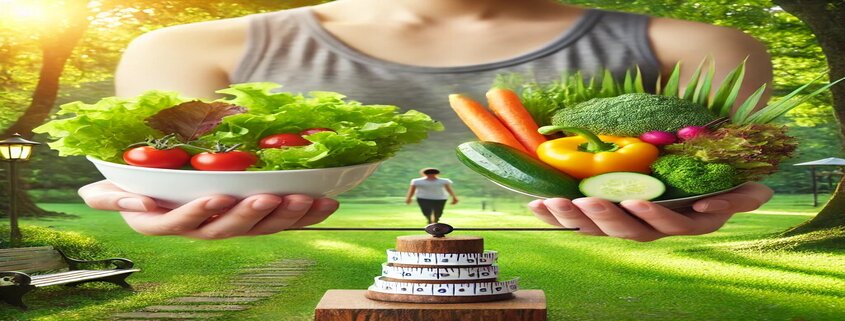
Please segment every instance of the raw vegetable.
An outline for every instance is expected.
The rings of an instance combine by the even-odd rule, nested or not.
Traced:
[[[529,153],[525,148],[503,124],[492,114],[484,108],[484,106],[468,97],[458,94],[451,94],[449,97],[450,105],[459,117],[481,141],[488,141],[501,143],[526,153]]]
[[[280,134],[276,134],[264,137],[260,140],[259,145],[260,148],[276,148],[296,146],[302,146],[309,145],[312,143],[298,134],[288,133],[282,133]]]
[[[639,136],[640,140],[658,146],[668,145],[673,143],[678,139],[673,133],[662,131],[650,131],[643,134]]]
[[[514,136],[530,154],[536,155],[536,148],[547,139],[537,132],[538,128],[532,117],[521,103],[516,93],[506,89],[494,88],[487,92],[488,105],[497,118],[505,125]]]
[[[612,202],[620,202],[626,200],[652,200],[662,195],[666,191],[666,186],[659,180],[651,176],[639,173],[627,172],[612,172],[587,178],[581,181],[579,185],[580,190],[585,196],[602,198]]]
[[[123,158],[126,163],[130,165],[144,167],[170,169],[177,169],[186,165],[191,157],[187,152],[179,148],[159,149],[153,146],[138,146],[128,150],[123,154]]]
[[[581,179],[609,172],[632,172],[649,173],[651,163],[660,155],[657,147],[632,137],[597,136],[591,132],[583,129],[554,126],[546,126],[539,129],[541,134],[548,134],[560,131],[575,133],[577,136],[561,138],[545,142],[538,147],[537,154],[542,161],[576,178]]]
[[[103,160],[115,162],[121,162],[123,153],[130,145],[143,141],[152,136],[159,138],[165,135],[146,125],[145,119],[164,109],[183,103],[188,100],[172,92],[151,91],[134,98],[123,98],[115,97],[105,98],[94,104],[87,104],[80,102],[74,102],[62,105],[56,115],[65,115],[74,114],[74,117],[53,120],[36,128],[32,132],[41,133],[47,133],[56,140],[48,144],[51,148],[58,151],[60,156],[87,155]]]
[[[582,196],[578,189],[578,184],[577,180],[533,158],[525,153],[503,144],[492,142],[468,142],[459,145],[456,150],[458,158],[461,162],[474,171],[500,185],[513,190],[538,197],[555,197],[576,198]]]
[[[788,136],[786,127],[768,124],[752,124],[750,125],[726,125],[708,134],[697,137],[684,142],[665,146],[665,151],[670,154],[674,154],[692,156],[709,163],[725,163],[736,169],[736,177],[740,182],[757,180],[776,171],[778,164],[787,159],[792,155],[797,146],[795,138]]]
[[[599,134],[619,136],[636,137],[646,132],[654,130],[673,132],[685,126],[702,126],[717,118],[704,107],[676,97],[661,96],[644,94],[627,94],[610,98],[597,98],[557,112],[552,119],[552,123],[557,126],[583,128]]]
[[[214,150],[200,153],[195,155],[191,158],[191,164],[196,170],[211,171],[242,171],[254,165],[259,160],[256,156],[248,152],[235,149],[241,146],[237,145],[229,147],[221,144],[217,144]]]
[[[165,109],[146,119],[147,124],[152,128],[164,133],[173,134],[183,142],[190,142],[210,132],[221,123],[224,117],[239,114],[246,112],[246,108],[230,104],[219,102],[208,103],[200,101],[191,101],[169,108]]]
[[[176,132],[183,139],[197,138],[190,144],[208,148],[213,147],[218,141],[228,145],[241,144],[241,150],[258,152],[261,138],[276,133],[299,133],[306,130],[331,126],[333,131],[310,134],[304,137],[313,144],[294,148],[276,149],[271,152],[259,152],[262,159],[254,169],[272,170],[346,166],[383,160],[392,156],[404,145],[423,141],[430,131],[443,130],[442,125],[424,114],[413,110],[401,113],[398,107],[386,105],[366,105],[346,99],[342,94],[327,92],[312,92],[306,95],[277,91],[278,83],[248,83],[234,85],[218,92],[230,97],[211,102],[200,102],[181,97],[177,93],[152,91],[133,98],[109,97],[91,105],[78,102],[63,105],[58,114],[72,117],[50,121],[34,130],[39,133],[47,133],[57,140],[49,144],[62,155],[88,155],[110,162],[123,162],[122,155],[127,147],[150,136],[157,138]],[[167,122],[166,111],[157,117],[157,113],[184,103],[220,106],[223,110],[235,111],[245,108],[245,112],[216,113],[217,107],[212,107],[213,112],[204,111],[204,115],[215,116],[210,118],[188,116],[187,127],[176,124],[158,126]]]
[[[684,141],[689,140],[698,136],[707,134],[710,130],[705,126],[690,126],[679,129],[677,133],[678,138]]]
[[[667,196],[676,197],[682,197],[709,193],[724,190],[732,187],[742,182],[737,180],[734,168],[727,164],[719,163],[707,163],[691,156],[679,155],[667,155],[659,158],[652,165],[653,175],[665,183],[670,189]]]

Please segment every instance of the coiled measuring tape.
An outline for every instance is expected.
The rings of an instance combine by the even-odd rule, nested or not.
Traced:
[[[454,266],[466,266],[491,265],[497,261],[497,251],[485,251],[482,253],[423,253],[401,252],[391,249],[387,250],[388,263],[416,265]]]
[[[512,293],[518,291],[518,278],[502,282],[457,283],[445,284],[432,284],[405,282],[395,282],[382,280],[382,277],[376,277],[374,284],[367,289],[370,291],[392,294],[422,295],[435,296],[477,296],[503,294]]]
[[[498,265],[471,267],[412,267],[392,266],[385,262],[382,266],[382,276],[394,279],[429,280],[466,280],[489,279],[494,279],[498,277],[499,268]]]

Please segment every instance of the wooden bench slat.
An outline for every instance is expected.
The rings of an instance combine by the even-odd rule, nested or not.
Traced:
[[[19,252],[36,251],[49,250],[53,250],[53,246],[43,246],[41,247],[36,247],[18,248],[0,249],[0,255],[7,253]]]
[[[30,274],[37,274],[40,272],[44,272],[60,270],[67,270],[68,266],[63,263],[53,262],[43,262],[45,263],[33,264],[26,264],[11,266],[4,267],[0,270],[5,271],[13,271],[24,272]]]
[[[33,270],[39,268],[43,268],[43,270],[50,270],[56,267],[63,268],[67,268],[68,266],[64,260],[49,259],[35,259],[31,260],[25,260],[13,262],[0,262],[0,271],[6,271],[10,270],[13,271],[23,269]]]
[[[35,262],[50,261],[65,262],[61,256],[57,255],[49,256],[27,257],[21,257],[14,260],[6,261],[0,261],[0,268],[4,267],[3,266],[24,264],[28,262]]]
[[[7,261],[16,260],[22,258],[31,257],[54,256],[60,256],[57,251],[51,250],[52,251],[34,252],[22,252],[0,256],[0,261]]]
[[[63,278],[86,273],[86,272],[90,270],[71,270],[73,271],[68,271],[51,274],[37,275],[31,277],[32,281],[37,281],[35,280],[41,281],[56,278]]]
[[[68,267],[66,263],[61,261],[49,260],[44,260],[42,261],[32,261],[18,262],[0,265],[0,271],[16,270],[19,269],[26,268],[30,269],[45,266],[57,266]]]
[[[68,280],[87,279],[101,277],[101,276],[115,274],[113,270],[103,270],[99,271],[95,270],[85,270],[81,272],[73,274],[66,274],[60,277],[45,278],[32,280],[33,283],[38,283],[40,284]]]
[[[65,279],[82,278],[103,274],[107,274],[115,270],[75,270],[71,271],[63,272],[60,273],[43,275],[40,277],[33,277],[32,280],[33,282],[37,281],[42,283],[45,282]]]
[[[12,251],[0,252],[0,257],[13,256],[32,254],[45,253],[52,253],[56,252],[56,250],[51,248],[44,248],[42,249],[33,250],[21,251]]]
[[[109,276],[123,274],[131,273],[139,271],[138,269],[130,269],[126,270],[99,270],[108,273],[90,274],[83,276],[65,279],[53,280],[49,280],[46,282],[38,282],[34,281],[31,283],[33,286],[40,287],[63,284],[71,283],[88,280],[97,279]]]

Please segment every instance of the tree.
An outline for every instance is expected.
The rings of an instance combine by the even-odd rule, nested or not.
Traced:
[[[829,79],[835,79],[845,77],[845,58],[842,54],[845,50],[845,23],[845,1],[795,0],[775,0],[774,2],[806,23],[813,31],[826,55],[829,68]],[[845,227],[845,177],[843,177],[830,200],[813,219],[787,231],[788,235],[797,234],[830,228]],[[845,137],[845,86],[836,86],[831,89],[834,102],[834,114],[839,123],[840,136]]]

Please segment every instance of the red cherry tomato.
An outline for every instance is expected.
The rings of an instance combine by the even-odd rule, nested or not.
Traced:
[[[182,149],[176,148],[161,150],[151,146],[141,146],[126,150],[123,155],[124,161],[130,165],[142,167],[173,169],[177,169],[182,167],[190,160],[190,155]]]
[[[301,136],[302,135],[291,133],[284,133],[280,134],[276,134],[265,137],[260,140],[259,145],[260,148],[276,148],[294,146],[302,146],[309,145],[312,143]]]
[[[321,132],[323,132],[327,131],[334,132],[334,130],[327,128],[312,128],[301,131],[299,134],[303,136],[305,136]]]
[[[211,171],[242,171],[253,165],[257,162],[258,158],[254,155],[250,153],[236,150],[236,151],[217,153],[213,153],[205,152],[195,155],[191,159],[191,164],[196,170]]]

